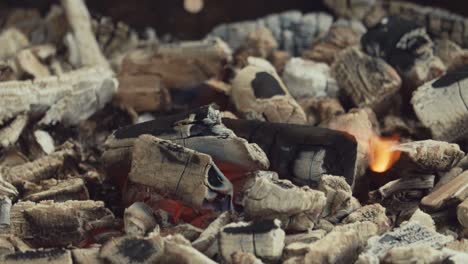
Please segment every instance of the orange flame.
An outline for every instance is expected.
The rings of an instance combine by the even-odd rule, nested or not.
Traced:
[[[392,150],[392,147],[399,143],[399,135],[395,135],[391,137],[386,137],[372,136],[369,141],[369,166],[372,171],[380,173],[387,171],[400,157],[400,151]]]

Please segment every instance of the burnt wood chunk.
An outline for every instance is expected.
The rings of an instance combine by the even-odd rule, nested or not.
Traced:
[[[430,211],[439,211],[451,206],[455,206],[460,203],[464,201],[468,196],[468,171],[465,171],[447,183],[443,185],[426,196],[421,200],[421,205],[425,208]]]
[[[330,174],[343,176],[350,185],[353,186],[356,165],[357,145],[356,141],[353,136],[346,133],[328,129],[303,125],[271,123],[249,120],[237,120],[224,118],[223,122],[227,127],[231,129],[239,136],[247,139],[249,142],[258,144],[266,153],[270,161],[270,169],[278,173],[280,178],[289,179],[294,183],[300,185],[308,185],[312,187],[316,187],[321,176],[326,174]]]
[[[424,126],[430,129],[434,139],[452,142],[460,140],[467,137],[468,129],[468,64],[462,67],[447,73],[439,79],[427,83],[419,87],[413,95],[411,102],[417,116]]]
[[[156,263],[164,253],[164,242],[163,238],[157,235],[151,235],[148,237],[144,238],[132,236],[125,236],[110,240],[102,246],[99,255],[101,258],[110,263],[117,264],[144,263]]]
[[[135,202],[129,207],[125,209],[124,216],[124,227],[126,234],[136,236],[144,236],[147,232],[151,231],[156,227],[157,223],[151,208],[147,205],[141,202]]]
[[[213,162],[212,158],[208,155],[191,150],[166,140],[159,139],[149,135],[142,135],[135,142],[132,155],[132,167],[129,176],[130,184],[128,188],[132,188],[132,184],[143,192],[155,192],[164,196],[168,196],[181,201],[191,207],[200,209],[203,208],[208,208],[220,211],[225,211],[231,209],[231,201],[233,193],[233,187],[231,183],[218,168]],[[132,197],[127,197],[128,202],[134,202]]]

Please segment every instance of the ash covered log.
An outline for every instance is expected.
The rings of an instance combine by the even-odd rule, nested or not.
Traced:
[[[356,142],[354,138],[346,133],[328,129],[302,125],[273,123],[245,120],[223,119],[223,123],[229,128],[233,130],[238,136],[246,138],[249,142],[258,144],[266,153],[270,161],[270,169],[278,173],[280,178],[289,179],[294,183],[300,185],[308,185],[312,187],[316,187],[321,176],[325,174],[330,174],[343,176],[350,185],[353,186],[356,167]]]
[[[393,66],[404,79],[415,85],[420,85],[425,82],[441,76],[446,70],[445,66],[439,58],[434,56],[433,51],[433,42],[427,33],[425,28],[420,26],[415,21],[403,19],[399,17],[389,17],[383,19],[379,24],[369,30],[361,39],[361,43],[367,54],[385,59],[389,64]]]
[[[231,259],[231,255],[241,249],[241,251],[251,253],[265,261],[276,261],[280,259],[285,243],[284,245],[285,232],[280,228],[281,222],[278,220],[267,220],[265,221],[252,222],[250,223],[244,222],[232,223],[225,226],[221,229],[219,239],[219,248],[222,258],[227,261]]]
[[[56,247],[65,246],[70,244],[78,246],[85,240],[91,238],[94,225],[99,223],[102,229],[115,227],[116,221],[112,213],[105,207],[103,202],[89,201],[68,201],[61,203],[55,203],[51,201],[44,201],[39,203],[27,202],[18,202],[12,207],[11,214],[11,233],[16,235],[32,245],[39,247]]]
[[[418,88],[414,94],[411,101],[415,112],[422,124],[431,130],[433,138],[437,140],[442,140],[452,142],[465,138],[468,131],[468,108],[466,104],[468,101],[468,90],[466,87],[468,84],[467,71],[468,73],[468,65],[462,67],[447,73],[439,79],[427,83]]]
[[[276,180],[264,175],[260,174],[248,181],[244,186],[242,203],[244,207],[244,211],[247,217],[252,220],[269,220],[280,219],[286,230],[303,231],[312,228],[319,218],[326,203],[325,197],[321,191],[313,190],[306,186],[299,188],[287,180]]]
[[[400,77],[395,70],[383,60],[378,58],[369,56],[356,47],[348,47],[336,55],[335,61],[332,65],[331,70],[332,75],[336,80],[339,86],[342,87],[351,99],[354,105],[361,107],[367,106],[377,111],[381,111],[388,106],[390,100],[399,90],[401,86],[401,81]]]
[[[151,208],[147,205],[141,202],[135,202],[129,207],[125,209],[124,216],[124,225],[125,231],[127,235],[136,236],[144,236],[147,232],[151,231],[155,228],[157,224]]]
[[[128,202],[134,202],[133,192],[142,194],[154,192],[164,197],[168,196],[181,201],[191,207],[199,209],[204,208],[208,208],[217,211],[225,211],[231,208],[233,191],[233,187],[231,183],[218,168],[213,162],[212,158],[208,155],[191,150],[166,140],[159,139],[149,135],[142,135],[136,141],[133,148],[132,157],[132,167],[129,175],[125,200]],[[129,193],[128,189],[136,189]]]
[[[258,65],[250,65],[240,70],[231,82],[232,86],[230,93],[231,99],[237,110],[244,115],[247,119],[251,119],[272,122],[291,123],[304,124],[306,121],[305,113],[295,100],[289,93],[286,87],[274,69],[269,63],[267,67],[260,67],[255,61],[254,63]]]

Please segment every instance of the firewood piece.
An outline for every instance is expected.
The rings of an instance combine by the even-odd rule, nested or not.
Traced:
[[[319,63],[312,61],[299,58],[292,58],[285,66],[282,76],[284,83],[293,97],[297,99],[307,96],[319,97],[324,96],[336,97],[339,89],[335,79],[330,76],[330,69],[328,65],[324,63]]]
[[[80,178],[70,178],[72,179],[60,180],[58,181],[54,180],[55,183],[49,186],[42,185],[44,189],[37,192],[29,193],[22,199],[31,201],[36,202],[47,200],[52,200],[56,202],[63,202],[69,200],[89,200],[89,194],[85,184],[84,180]]]
[[[11,118],[23,113],[34,111],[35,115],[45,113],[45,117],[38,123],[46,125],[50,125],[60,122],[66,125],[75,125],[91,116],[96,111],[103,108],[106,103],[110,101],[114,93],[117,89],[117,81],[112,77],[113,73],[110,70],[102,68],[86,68],[67,73],[63,75],[50,77],[33,81],[16,81],[0,83],[0,105],[9,106],[0,108],[0,124]],[[38,109],[35,105],[45,106]]]
[[[389,230],[390,228],[390,221],[385,213],[386,209],[379,204],[372,204],[370,205],[366,205],[358,209],[346,217],[342,222],[343,224],[350,223],[368,221],[372,222],[376,224],[378,228],[378,232],[381,234]]]
[[[231,255],[231,260],[227,262],[234,264],[262,264],[264,263],[253,254],[248,252],[237,251]]]
[[[411,246],[404,246],[391,248],[382,259],[382,263],[386,264],[395,263],[416,263],[414,262],[423,263],[442,263],[446,259],[446,255],[442,252],[431,247],[427,245],[415,245]]]
[[[459,222],[464,228],[468,228],[468,199],[465,199],[462,203],[457,206],[457,218]]]
[[[28,39],[22,32],[15,28],[8,28],[10,29],[3,30],[0,34],[0,60],[11,58],[21,50],[29,46],[30,44]]]
[[[383,234],[384,235],[371,237],[368,241],[368,245],[365,251],[361,254],[360,258],[372,260],[377,260],[385,256],[390,249],[396,247],[406,247],[418,245],[419,246],[429,246],[436,249],[439,249],[449,242],[453,240],[453,237],[449,236],[445,236],[418,224],[418,223],[409,222],[399,227]]]
[[[460,162],[460,160],[466,155],[464,153],[457,144],[451,144],[446,142],[431,140],[425,140],[421,141],[415,141],[392,146],[392,151],[400,151],[402,154],[399,162],[403,163],[411,162],[414,167],[419,171],[426,173],[432,173],[442,171],[448,171]],[[409,164],[405,164],[407,169]]]
[[[147,205],[141,202],[135,202],[129,207],[125,209],[124,216],[124,221],[125,231],[127,235],[136,236],[144,236],[148,232],[154,229],[157,225],[156,220],[152,212],[152,209]]]
[[[315,125],[323,122],[324,123],[329,120],[337,116],[346,113],[338,98],[330,97],[307,97],[298,99],[299,105],[303,108],[308,120],[308,124]]]
[[[333,25],[327,33],[322,37],[317,40],[307,49],[302,53],[302,57],[308,59],[319,62],[323,62],[331,65],[335,60],[338,53],[348,47],[358,45],[362,33],[360,33],[348,26]]]
[[[91,26],[91,19],[84,1],[82,0],[61,0],[61,3],[66,15],[69,24],[73,33],[73,38],[76,43],[79,53],[79,64],[75,66],[97,66],[110,67],[106,59],[102,53],[97,42]]]
[[[138,49],[127,54],[123,61],[119,75],[133,75],[136,81],[139,77],[148,79],[148,76],[153,76],[161,78],[163,85],[169,89],[174,89],[183,90],[197,86],[201,84],[205,81],[212,78],[221,78],[223,74],[225,64],[232,59],[232,52],[225,42],[217,38],[213,38],[200,41],[184,42],[179,43],[162,45],[153,51],[142,50]]]
[[[336,223],[353,212],[360,207],[360,203],[352,194],[352,189],[343,177],[336,176],[330,175],[324,175],[321,179],[318,187],[321,191],[325,193],[326,199],[326,205],[322,213],[322,217],[332,222]]]
[[[433,43],[426,31],[424,27],[419,26],[414,20],[408,20],[393,16],[384,19],[376,26],[363,35],[361,39],[361,43],[367,54],[385,59],[389,64],[393,66],[404,79],[417,86],[440,76],[447,70],[441,60],[433,54]]]
[[[190,245],[190,242],[180,235],[171,236],[165,237],[164,242],[164,252],[161,258],[160,263],[182,263],[205,264],[216,264],[216,263],[195,249]]]
[[[0,144],[3,148],[7,148],[15,144],[26,126],[28,122],[28,116],[26,115],[20,115],[16,117],[15,117],[13,121],[5,127],[1,129],[0,130]]]
[[[124,105],[132,107],[136,112],[154,111],[163,110],[167,108],[171,100],[169,92],[163,84],[160,78],[154,75],[131,75],[126,73],[122,73],[118,75],[119,87],[118,92],[116,96],[116,100]]]
[[[356,222],[342,225],[338,225],[332,230],[334,231],[341,232],[345,232],[350,230],[354,230],[357,231],[357,234],[359,246],[359,251],[363,250],[367,244],[368,239],[373,236],[378,235],[379,232],[378,227],[375,223],[368,221],[363,221],[361,222]]]
[[[110,240],[101,247],[99,256],[107,262],[114,264],[147,263],[158,263],[161,257],[164,253],[165,247],[164,239],[158,235],[151,235],[145,238],[129,236],[125,236]]]
[[[468,171],[464,172],[452,180],[426,196],[421,200],[421,205],[428,210],[433,211],[438,211],[453,205],[456,205],[464,201],[468,196]]]
[[[242,252],[248,252],[265,261],[276,261],[281,257],[284,245],[285,232],[280,228],[281,222],[278,220],[265,220],[267,221],[251,222],[252,223],[242,222],[232,223],[225,226],[220,230],[219,243],[220,251],[222,258],[226,261],[230,260],[233,253],[238,252],[240,247]]]
[[[142,135],[135,142],[132,155],[132,167],[129,177],[129,181],[135,184],[144,186],[145,192],[155,192],[170,196],[177,199],[194,208],[203,208],[211,204],[215,210],[225,211],[231,207],[231,203],[233,188],[231,183],[223,174],[213,162],[212,158],[208,155],[191,150],[166,140],[162,140],[149,135]],[[160,171],[156,175],[154,171]]]
[[[334,13],[340,17],[353,18],[360,20],[364,19],[366,15],[370,12],[374,5],[376,4],[377,0],[353,0],[349,1],[345,0],[325,0],[324,2],[327,7],[331,8]]]
[[[36,183],[42,180],[51,178],[58,175],[65,169],[64,166],[67,160],[79,160],[80,156],[78,146],[70,142],[66,142],[56,151],[48,155],[34,161],[26,163],[22,165],[16,166],[9,168],[3,168],[4,178],[13,185],[21,185],[25,181],[33,182]]]
[[[388,64],[383,60],[379,58],[369,56],[361,51],[356,47],[349,47],[337,54],[334,62],[331,67],[331,74],[336,79],[338,86],[343,88],[345,92],[349,95],[354,105],[360,107],[368,106],[374,110],[379,111],[388,106],[389,101],[400,89],[402,82],[400,77],[396,71]]]
[[[284,84],[274,70],[269,70],[256,66],[251,65],[240,70],[232,81],[232,87],[230,95],[233,102],[238,111],[244,115],[248,119],[253,119],[271,122],[290,123],[304,124],[306,120],[305,114],[296,101],[292,98]]]
[[[287,180],[277,180],[262,176],[256,176],[246,183],[244,189],[244,194],[242,202],[246,216],[253,220],[269,220],[280,219],[286,229],[298,231],[304,231],[313,227],[318,220],[326,203],[325,195],[320,191],[313,190],[306,186],[299,188]],[[296,226],[298,218],[305,217],[305,226]]]
[[[465,102],[468,102],[468,91],[465,87],[467,83],[466,73],[468,66],[465,65],[459,69],[449,72],[437,80],[427,83],[418,88],[416,92],[414,92],[411,100],[415,113],[424,126],[430,129],[434,139],[452,142],[465,138],[468,131],[468,108]],[[444,108],[444,112],[439,110]]]
[[[368,165],[368,157],[369,143],[372,137],[378,133],[373,129],[372,120],[374,114],[371,109],[361,108],[359,109],[353,109],[346,114],[335,116],[334,118],[326,120],[320,126],[345,132],[354,136],[357,141],[357,152],[355,176],[358,181],[364,174]],[[335,175],[341,175],[340,173]]]
[[[31,76],[35,79],[39,78],[43,78],[47,77],[51,75],[48,68],[40,62],[36,56],[31,49],[26,49],[19,52],[16,56],[16,64],[21,74]]]
[[[9,227],[10,225],[10,213],[12,205],[12,200],[5,196],[0,198],[0,228]]]
[[[107,165],[127,163],[131,160],[131,148],[135,139],[142,134],[150,134],[163,139],[170,140],[185,147],[204,153],[208,154],[215,160],[232,167],[239,171],[251,171],[268,169],[269,163],[265,153],[255,144],[251,144],[243,138],[236,136],[233,131],[225,127],[221,121],[221,113],[211,105],[177,115],[164,117],[151,121],[122,128],[118,130],[107,140],[106,145],[108,150],[103,154],[103,162]]]
[[[105,263],[103,259],[99,257],[99,255],[100,247],[92,247],[90,248],[80,248],[74,249],[70,252],[72,252],[73,263],[76,264],[103,264]]]
[[[434,183],[435,175],[421,175],[420,177],[402,178],[395,180],[389,182],[382,186],[377,190],[370,193],[371,198],[378,200],[382,200],[391,196],[395,193],[403,190],[420,189],[424,189],[428,190],[434,188]]]
[[[112,213],[105,207],[103,202],[89,201],[68,201],[61,203],[55,203],[51,201],[44,201],[39,203],[27,202],[18,202],[12,207],[11,214],[11,232],[36,247],[55,247],[66,246],[70,244],[77,245],[84,240],[89,238],[89,229],[93,227],[93,222],[101,220],[107,220],[107,226],[112,226],[115,220]],[[100,228],[106,228],[105,224]],[[65,232],[68,235],[64,236]]]
[[[217,242],[219,232],[220,232],[221,228],[229,224],[232,220],[232,216],[230,212],[224,212],[217,217],[200,235],[196,240],[191,243],[193,247],[201,252],[205,253],[206,250],[215,243]]]
[[[256,143],[267,153],[271,165],[270,170],[277,172],[281,178],[288,179],[299,186],[308,185],[314,188],[318,186],[318,180],[322,175],[331,174],[343,176],[350,185],[354,183],[356,152],[356,143],[354,138],[348,134],[333,130],[302,125],[283,124],[243,120],[223,119],[223,123],[241,137],[248,138],[251,143]],[[338,162],[341,166],[336,166]]]
[[[4,264],[18,264],[23,263],[40,264],[44,264],[48,263],[53,264],[73,264],[71,252],[68,250],[56,248],[54,249],[38,249],[12,253],[1,257],[0,258]]]
[[[468,50],[462,48],[455,43],[448,39],[439,39],[434,41],[434,54],[441,59],[446,66],[448,71],[454,70],[468,63]]]

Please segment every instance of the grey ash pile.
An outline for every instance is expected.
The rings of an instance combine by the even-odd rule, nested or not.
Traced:
[[[45,14],[33,9],[16,8],[1,10],[0,27],[0,263],[194,263],[231,263],[235,264],[292,263],[468,263],[468,122],[468,36],[468,19],[442,10],[404,2],[371,0],[324,0],[333,14],[290,11],[248,21],[219,25],[205,39],[170,43],[159,40],[151,28],[143,36],[124,24],[105,17],[91,17],[83,0],[62,0]]]

